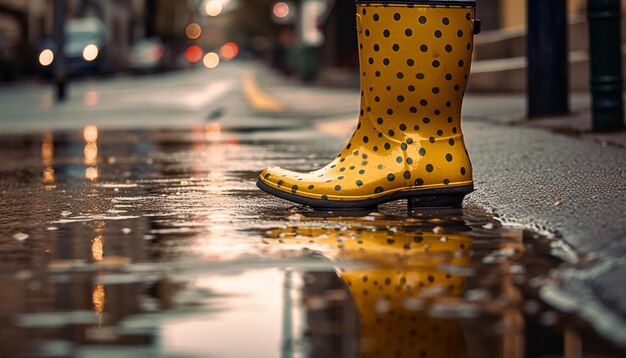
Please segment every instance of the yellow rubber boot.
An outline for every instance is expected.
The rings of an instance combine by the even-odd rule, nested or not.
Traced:
[[[472,168],[464,143],[460,121],[462,101],[470,70],[473,46],[473,35],[478,29],[474,1],[449,0],[443,1],[381,1],[357,1],[357,24],[360,52],[361,84],[361,105],[359,121],[353,136],[342,152],[328,165],[314,172],[300,173],[276,167],[268,168],[262,172],[257,184],[261,189],[284,199],[322,209],[369,209],[386,202],[408,198],[409,207],[459,207],[465,195],[473,190]]]
[[[402,229],[394,234],[383,230],[351,230],[339,231],[321,228],[294,228],[268,232],[267,244],[284,245],[310,249],[321,252],[338,266],[338,274],[347,285],[359,311],[361,344],[361,357],[463,357],[468,356],[462,328],[457,320],[432,317],[427,312],[433,303],[454,300],[463,292],[463,277],[448,273],[441,267],[455,267],[467,265],[472,244],[469,236],[456,234],[437,234]],[[344,262],[365,264],[366,268],[358,269],[351,265],[347,268],[340,268]]]

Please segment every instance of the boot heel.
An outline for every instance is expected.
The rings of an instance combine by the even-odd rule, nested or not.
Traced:
[[[435,189],[431,191],[425,191],[422,193],[416,193],[408,197],[408,210],[411,211],[424,208],[460,208],[465,197],[465,196],[473,191],[473,187],[459,187],[461,188],[439,189]]]

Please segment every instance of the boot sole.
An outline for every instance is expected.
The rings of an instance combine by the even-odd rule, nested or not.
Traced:
[[[408,203],[408,210],[412,210],[424,208],[457,208],[461,207],[464,197],[474,191],[473,185],[457,187],[416,190],[409,190],[396,192],[376,198],[361,200],[329,200],[309,198],[286,192],[271,187],[263,182],[259,179],[256,184],[261,190],[283,199],[312,207],[315,210],[330,211],[335,210],[375,210],[379,205],[393,201],[407,199]]]

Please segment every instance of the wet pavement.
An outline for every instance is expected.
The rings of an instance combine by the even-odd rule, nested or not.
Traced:
[[[466,198],[463,210],[406,212],[402,202],[382,206],[377,213],[322,214],[272,198],[254,187],[256,176],[263,167],[277,165],[303,171],[323,165],[339,151],[353,130],[359,91],[310,87],[288,82],[254,64],[232,62],[211,71],[188,71],[141,78],[77,79],[70,87],[70,100],[63,105],[53,104],[50,88],[36,84],[0,89],[0,357],[263,357],[401,357],[617,357],[626,356],[626,277],[624,204],[623,150],[524,127],[498,124],[491,119],[523,108],[497,96],[469,96],[466,101],[463,128],[475,169],[477,190]],[[248,93],[256,93],[262,110],[251,108]],[[248,88],[255,72],[261,88]]]
[[[259,169],[270,164],[306,170],[333,156],[340,145],[334,136],[311,137],[309,128],[277,130],[228,129],[218,122],[207,121],[178,130],[104,130],[90,125],[78,130],[38,132],[20,135],[0,135],[0,190],[2,201],[0,228],[0,357],[111,357],[347,357],[618,357],[626,354],[596,334],[591,323],[547,305],[542,300],[558,280],[552,272],[579,265],[581,260],[563,243],[511,224],[505,225],[476,206],[455,210],[406,212],[406,203],[399,202],[379,207],[379,212],[346,214],[319,213],[272,198],[258,190],[254,184]]]

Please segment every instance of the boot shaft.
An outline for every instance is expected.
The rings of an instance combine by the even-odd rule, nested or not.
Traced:
[[[398,132],[398,126],[406,127],[405,134],[418,131],[421,138],[454,137],[460,134],[460,118],[462,101],[470,70],[473,46],[474,7],[470,1],[445,1],[450,5],[438,5],[444,1],[415,1],[409,4],[405,1],[385,1],[375,2],[357,1],[357,23],[360,53],[362,98],[362,119],[367,119],[382,133]]]
[[[463,96],[469,75],[473,46],[473,35],[477,23],[474,19],[474,1],[446,0],[357,0],[357,21],[361,68],[361,104],[359,122],[349,142],[335,160],[319,170],[302,173],[272,167],[262,173],[259,186],[263,189],[286,199],[320,208],[371,208],[381,203],[401,199],[408,199],[409,208],[459,206],[464,196],[473,190],[472,168],[461,131],[460,119]]]

